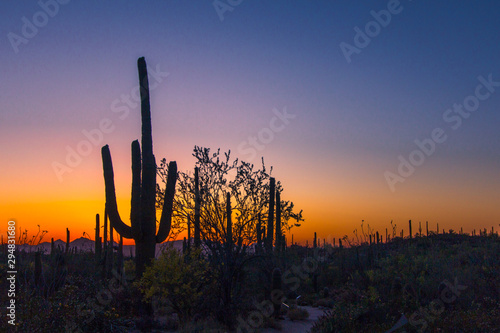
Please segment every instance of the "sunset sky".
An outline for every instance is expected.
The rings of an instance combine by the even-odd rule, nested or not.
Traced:
[[[406,231],[408,220],[428,222],[431,227],[469,231],[475,228],[499,229],[500,149],[500,22],[498,1],[295,1],[125,1],[119,2],[45,0],[0,2],[0,145],[0,231],[4,233],[11,218],[33,235],[39,227],[49,232],[44,240],[63,238],[67,226],[73,239],[94,232],[95,214],[104,212],[104,186],[100,148],[108,143],[113,159],[119,208],[123,218],[127,219],[131,184],[130,143],[140,137],[140,109],[134,98],[137,91],[137,57],[145,56],[149,68],[155,157],[176,161],[180,171],[193,170],[195,161],[191,154],[195,145],[230,151],[237,157],[258,164],[262,155],[284,187],[283,199],[290,200],[305,213],[303,227],[293,231],[295,241],[311,240],[315,231],[320,239],[352,235],[362,222],[384,233],[392,220]]]

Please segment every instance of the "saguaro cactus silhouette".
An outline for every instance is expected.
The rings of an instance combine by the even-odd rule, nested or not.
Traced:
[[[201,199],[199,185],[199,171],[198,167],[195,167],[195,208],[194,229],[194,244],[197,249],[201,246],[200,227],[200,218],[201,214],[200,211]]]
[[[67,227],[66,229],[66,247],[65,252],[67,253],[69,252],[70,242],[70,231]]]
[[[275,188],[275,179],[271,176],[270,181],[269,202],[268,223],[267,228],[266,249],[267,253],[271,254],[273,249],[273,240],[274,222]]]
[[[281,214],[281,205],[280,192],[276,190],[276,203],[275,201],[276,209],[276,224],[275,231],[276,229],[275,238],[275,243],[276,251],[279,253],[281,249],[282,235]]]
[[[412,224],[410,219],[409,222],[409,238],[412,239]]]
[[[95,260],[97,268],[100,264],[101,258],[101,249],[102,251],[100,232],[100,218],[99,214],[96,214],[96,220],[95,239]]]
[[[102,155],[106,197],[106,208],[111,225],[122,237],[135,239],[136,247],[136,276],[141,277],[147,264],[155,257],[156,243],[161,243],[166,239],[170,231],[172,210],[177,174],[177,167],[176,162],[170,162],[166,188],[158,233],[156,231],[156,165],[153,153],[149,87],[146,63],[144,58],[139,58],[138,63],[141,103],[142,135],[142,154],[138,140],[132,141],[132,185],[130,226],[125,224],[121,219],[117,208],[112,161],[108,145],[102,146]]]

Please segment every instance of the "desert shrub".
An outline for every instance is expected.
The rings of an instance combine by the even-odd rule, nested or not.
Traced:
[[[143,276],[137,285],[143,294],[146,301],[152,300],[154,296],[158,296],[167,302],[170,307],[178,314],[181,325],[185,324],[191,319],[194,314],[198,312],[203,301],[205,288],[212,283],[210,277],[210,272],[208,264],[200,255],[200,251],[193,251],[188,255],[182,254],[172,248],[168,248],[162,254],[152,265],[147,268]]]
[[[92,280],[79,277],[73,277],[71,283],[67,283],[51,296],[34,295],[27,289],[22,289],[18,295],[17,301],[19,305],[18,313],[18,325],[17,329],[21,332],[36,332],[40,331],[47,332],[76,332],[80,331],[87,332],[125,332],[130,325],[120,320],[116,308],[116,300],[112,299],[101,304],[97,300],[97,296],[104,286]]]
[[[382,255],[370,269],[362,266],[350,274],[350,281],[332,290],[334,305],[333,309],[316,323],[313,332],[349,331],[386,331],[400,319],[403,312],[411,323],[404,328],[411,333],[425,326],[424,331],[431,330],[490,332],[492,327],[498,327],[498,316],[500,300],[500,244],[497,239],[485,237],[472,237],[454,234],[440,235],[408,241],[396,246],[389,244],[381,250]],[[453,295],[450,291],[450,286],[460,286]],[[425,315],[434,309],[440,310],[429,317]]]
[[[124,270],[126,275],[131,276],[135,276],[135,260],[131,259],[128,259],[124,260]]]
[[[332,308],[334,305],[334,300],[330,298],[320,298],[322,299],[318,299],[313,305],[315,307],[321,307]]]
[[[304,320],[308,318],[309,316],[309,314],[307,310],[303,308],[299,307],[295,308],[293,308],[289,309],[288,314],[287,314],[290,319],[290,320],[294,321],[295,320]]]
[[[264,316],[263,319],[263,324],[262,326],[266,328],[271,328],[277,330],[282,330],[282,325],[280,321],[272,316]]]

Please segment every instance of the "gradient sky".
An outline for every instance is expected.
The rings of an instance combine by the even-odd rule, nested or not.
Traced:
[[[315,230],[320,238],[351,236],[362,220],[384,233],[391,220],[406,230],[409,219],[448,229],[498,228],[500,221],[499,200],[500,170],[500,87],[493,87],[488,97],[454,130],[455,121],[442,119],[449,109],[475,94],[479,76],[500,82],[500,26],[498,1],[388,1],[205,1],[131,1],[109,2],[75,0],[59,5],[57,12],[47,16],[38,1],[1,1],[0,6],[0,137],[1,143],[0,176],[0,232],[6,231],[8,219],[15,219],[18,226],[35,233],[38,225],[50,232],[46,237],[63,238],[67,226],[75,239],[85,231],[93,236],[95,214],[104,211],[104,191],[100,146],[109,143],[113,159],[121,216],[127,218],[130,193],[130,143],[140,137],[140,109],[123,99],[133,94],[137,85],[137,58],[144,55],[150,69],[150,83],[157,83],[151,93],[154,151],[157,159],[176,160],[181,171],[194,168],[193,145],[230,150],[235,156],[258,164],[261,155],[285,189],[283,196],[304,210],[305,224],[293,232],[295,240],[311,239]],[[434,128],[441,128],[446,136],[404,182],[397,182],[392,192],[384,175],[387,171],[397,174],[401,156],[407,160],[418,147],[415,142],[429,139]],[[394,11],[389,22],[369,32],[370,43],[351,55],[349,63],[340,48],[341,42],[355,46],[356,29],[376,28],[372,11],[379,12],[390,7]],[[67,164],[68,149],[88,148],[80,161],[74,161],[71,171],[57,176],[53,163]],[[85,131],[93,133],[105,122],[108,130],[95,143],[85,146]],[[295,117],[284,123],[273,118],[285,111]],[[259,149],[251,148],[249,138],[260,136]],[[54,0],[43,0],[48,11],[54,11]],[[157,68],[159,81],[151,77],[152,70]],[[36,32],[29,28],[34,21],[39,25]]]

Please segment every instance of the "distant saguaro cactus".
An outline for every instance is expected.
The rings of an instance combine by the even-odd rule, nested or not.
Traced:
[[[194,230],[194,247],[199,248],[201,244],[200,225],[200,220],[201,212],[200,214],[201,199],[199,185],[199,168],[195,166],[195,207]]]
[[[158,232],[156,230],[156,164],[153,152],[149,88],[147,69],[145,58],[139,58],[138,63],[141,103],[142,133],[142,154],[138,140],[132,141],[132,181],[131,212],[130,216],[131,226],[126,225],[121,219],[117,207],[112,160],[108,144],[102,147],[102,155],[106,197],[106,208],[112,228],[125,238],[131,238],[135,240],[136,246],[136,276],[140,278],[145,270],[145,266],[155,257],[156,243],[164,242],[170,231],[173,202],[177,177],[177,167],[176,162],[170,162],[162,212]]]
[[[317,292],[318,290],[317,276],[317,272],[315,270],[312,274],[312,278],[313,286],[314,291]],[[317,234],[318,233],[314,232],[313,247],[314,251],[315,249],[314,255],[318,255],[317,254],[316,250],[318,246]]]
[[[281,203],[280,194],[279,189],[276,193],[276,223],[275,232],[276,230],[275,237],[275,246],[278,253],[281,249],[282,236],[281,215]]]
[[[232,250],[233,241],[232,236],[232,216],[231,218],[232,213],[231,202],[230,193],[226,193],[226,220],[227,224],[226,229],[226,248],[228,252],[228,254],[230,254]]]
[[[70,236],[70,232],[68,228],[66,230],[66,247],[65,252],[67,253],[69,252]]]
[[[98,266],[100,261],[101,255],[101,246],[100,227],[100,218],[99,214],[96,214],[96,220],[95,239],[95,255],[96,263]]]
[[[268,215],[267,236],[266,243],[266,250],[268,254],[272,253],[273,246],[274,216],[275,194],[275,179],[272,176],[270,179],[269,202]]]
[[[260,254],[262,251],[262,230],[261,213],[259,212],[258,214],[256,230],[257,235],[256,236],[257,238],[256,253]]]

